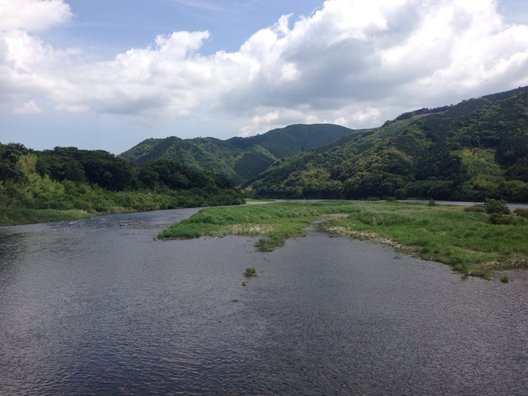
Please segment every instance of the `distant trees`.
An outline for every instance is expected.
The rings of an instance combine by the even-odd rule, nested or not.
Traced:
[[[74,147],[60,148],[40,152],[29,150],[20,145],[0,145],[0,205],[18,207],[62,209],[81,209],[104,212],[124,209],[145,210],[193,206],[239,203],[243,201],[241,193],[235,189],[226,177],[190,169],[170,160],[161,160],[137,165],[104,151],[80,150]]]
[[[22,154],[28,151],[23,145],[16,144],[12,144],[4,145],[0,144],[0,181],[23,181],[24,176],[20,169],[17,166],[18,160]]]

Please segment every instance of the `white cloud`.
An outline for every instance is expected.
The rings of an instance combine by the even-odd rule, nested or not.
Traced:
[[[13,111],[17,114],[22,115],[26,115],[37,114],[42,112],[42,110],[33,100],[29,100],[22,105],[18,107],[15,107]]]
[[[209,38],[209,32],[180,32],[156,37],[153,45],[129,50],[103,62],[85,62],[78,51],[53,48],[41,40],[35,32],[67,21],[72,12],[62,0],[41,1],[35,0],[4,1],[0,7],[0,101],[22,103],[30,100],[49,101],[58,110],[128,115],[142,120],[202,117],[228,117],[239,120],[241,133],[246,135],[297,122],[314,122],[330,120],[352,127],[372,126],[411,108],[452,103],[464,98],[507,89],[528,83],[528,25],[505,25],[494,0],[370,0],[329,0],[311,16],[292,21],[290,16],[282,16],[274,26],[257,31],[235,52],[220,51],[207,57],[199,52],[203,42]]]
[[[316,115],[301,111],[282,108],[267,112],[262,114],[256,115],[252,117],[249,124],[240,129],[240,136],[252,136],[273,129],[288,125],[301,123],[304,124],[311,124],[321,122]]]
[[[69,6],[62,0],[0,0],[0,30],[4,31],[11,30],[37,31],[46,29],[66,21],[72,16]]]
[[[366,126],[371,125],[376,125],[380,123],[380,117],[381,113],[379,109],[375,108],[368,108],[364,110],[357,111],[349,115],[341,116],[335,119],[333,123],[341,125],[348,127],[352,127],[357,128]]]

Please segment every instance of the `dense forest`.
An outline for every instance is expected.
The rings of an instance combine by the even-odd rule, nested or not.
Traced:
[[[207,138],[181,139],[177,137],[171,137],[160,139],[148,139],[121,154],[121,157],[137,163],[143,163],[154,160],[163,159],[169,159],[198,170],[220,173],[226,176],[236,184],[242,184],[254,178],[276,161],[305,151],[315,149],[335,141],[354,132],[353,130],[338,125],[326,124],[303,125],[299,124],[270,131],[266,133],[246,138],[236,137],[226,140]]]
[[[53,150],[39,151],[30,150],[19,144],[0,144],[0,207],[8,208],[57,209],[63,210],[80,209],[90,212],[113,212],[131,210],[150,210],[194,206],[236,204],[243,202],[241,194],[225,176],[194,170],[169,160],[160,160],[138,165],[104,151],[81,150],[71,147],[66,148],[58,147]]]
[[[294,198],[343,198],[362,199],[372,197],[418,198],[456,200],[482,200],[486,198],[501,198],[513,202],[528,202],[528,88],[520,88],[515,90],[465,101],[455,105],[432,109],[422,109],[404,114],[378,128],[357,132],[330,145],[278,161],[248,185],[257,195],[269,197]]]

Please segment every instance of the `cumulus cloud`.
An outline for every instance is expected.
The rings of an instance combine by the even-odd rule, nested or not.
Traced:
[[[49,28],[68,20],[71,14],[68,5],[61,0],[9,0],[0,4],[0,101],[27,101],[38,97],[50,101],[57,110],[120,114],[146,119],[203,116],[240,119],[240,133],[246,135],[297,122],[335,122],[352,127],[373,126],[410,108],[446,104],[469,97],[528,84],[528,25],[507,25],[499,13],[495,0],[370,0],[327,0],[313,15],[295,20],[290,16],[282,16],[275,25],[255,32],[236,52],[219,51],[211,55],[200,54],[200,48],[209,37],[209,32],[176,32],[166,36],[158,36],[151,45],[131,49],[103,62],[84,62],[78,50],[52,48],[36,36],[38,30]]]
[[[13,111],[17,114],[24,115],[37,114],[42,112],[42,110],[33,100],[29,100],[20,106],[16,107],[15,107]]]
[[[64,22],[72,16],[70,8],[63,0],[2,0],[0,3],[0,30],[15,30],[34,31],[43,30]]]

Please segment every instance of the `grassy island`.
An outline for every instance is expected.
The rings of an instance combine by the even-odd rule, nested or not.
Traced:
[[[528,268],[528,221],[520,216],[512,215],[515,220],[510,224],[493,224],[488,214],[476,211],[465,211],[463,207],[438,205],[434,206],[415,203],[379,202],[322,201],[318,202],[279,202],[253,206],[208,208],[179,223],[173,225],[160,234],[160,239],[186,239],[208,236],[242,235],[261,237],[256,243],[258,251],[270,251],[283,244],[287,238],[304,236],[306,228],[312,224],[333,235],[372,240],[388,244],[406,253],[447,264],[456,270],[469,275],[489,277],[492,270],[519,268]]]

